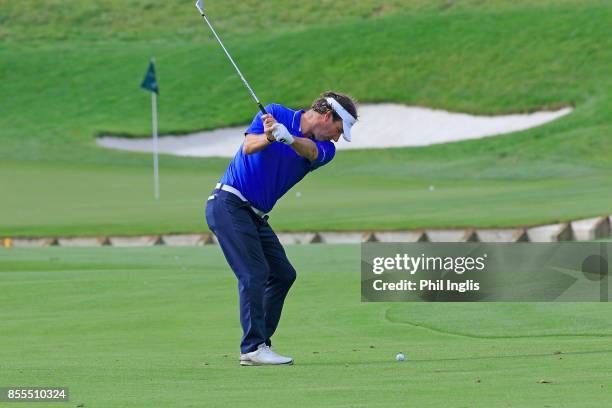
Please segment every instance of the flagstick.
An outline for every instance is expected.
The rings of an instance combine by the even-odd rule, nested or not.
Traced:
[[[158,156],[158,141],[157,118],[157,95],[155,92],[151,92],[152,98],[152,117],[153,125],[152,123],[153,133],[153,148],[154,170],[155,196],[155,200],[159,200],[160,193],[159,188],[159,179]]]

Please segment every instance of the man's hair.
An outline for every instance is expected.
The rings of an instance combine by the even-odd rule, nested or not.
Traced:
[[[332,107],[326,99],[329,97],[333,98],[349,113],[356,119],[358,117],[354,99],[347,95],[329,91],[322,93],[318,99],[313,102],[311,109],[318,113],[323,114],[327,113],[330,110],[333,114],[333,121],[341,120],[341,117],[334,111]]]

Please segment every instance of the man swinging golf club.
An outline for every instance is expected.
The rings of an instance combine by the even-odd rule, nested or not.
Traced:
[[[268,222],[268,214],[278,200],[307,174],[328,163],[335,157],[335,144],[342,135],[347,142],[351,140],[351,128],[357,119],[356,106],[349,96],[333,92],[326,92],[314,102],[309,110],[293,110],[277,104],[265,106],[266,114],[258,113],[245,133],[245,140],[209,198],[206,207],[206,219],[210,229],[216,236],[227,260],[238,280],[240,307],[240,320],[243,331],[240,347],[240,364],[247,366],[293,364],[293,358],[281,356],[271,349],[271,339],[278,325],[285,297],[296,277],[296,272],[289,261],[281,244]]]

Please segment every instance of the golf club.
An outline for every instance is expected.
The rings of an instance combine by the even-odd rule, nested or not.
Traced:
[[[195,4],[196,7],[199,11],[204,20],[210,28],[216,39],[221,46],[223,50],[236,70],[246,87],[247,87],[258,106],[260,110],[263,114],[267,114],[267,112],[257,97],[255,93],[245,78],[229,53],[222,42],[209,20],[205,14],[204,9],[204,4],[203,0],[197,0]]]

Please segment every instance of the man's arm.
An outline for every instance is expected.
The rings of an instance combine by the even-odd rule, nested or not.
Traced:
[[[264,149],[268,146],[275,141],[272,137],[268,140],[268,136],[264,134],[260,135],[252,134],[247,134],[243,143],[243,153],[248,155],[255,153]]]
[[[297,154],[307,159],[312,162],[316,160],[318,156],[318,150],[316,144],[311,140],[307,138],[298,137],[294,137],[293,142],[290,146]]]

